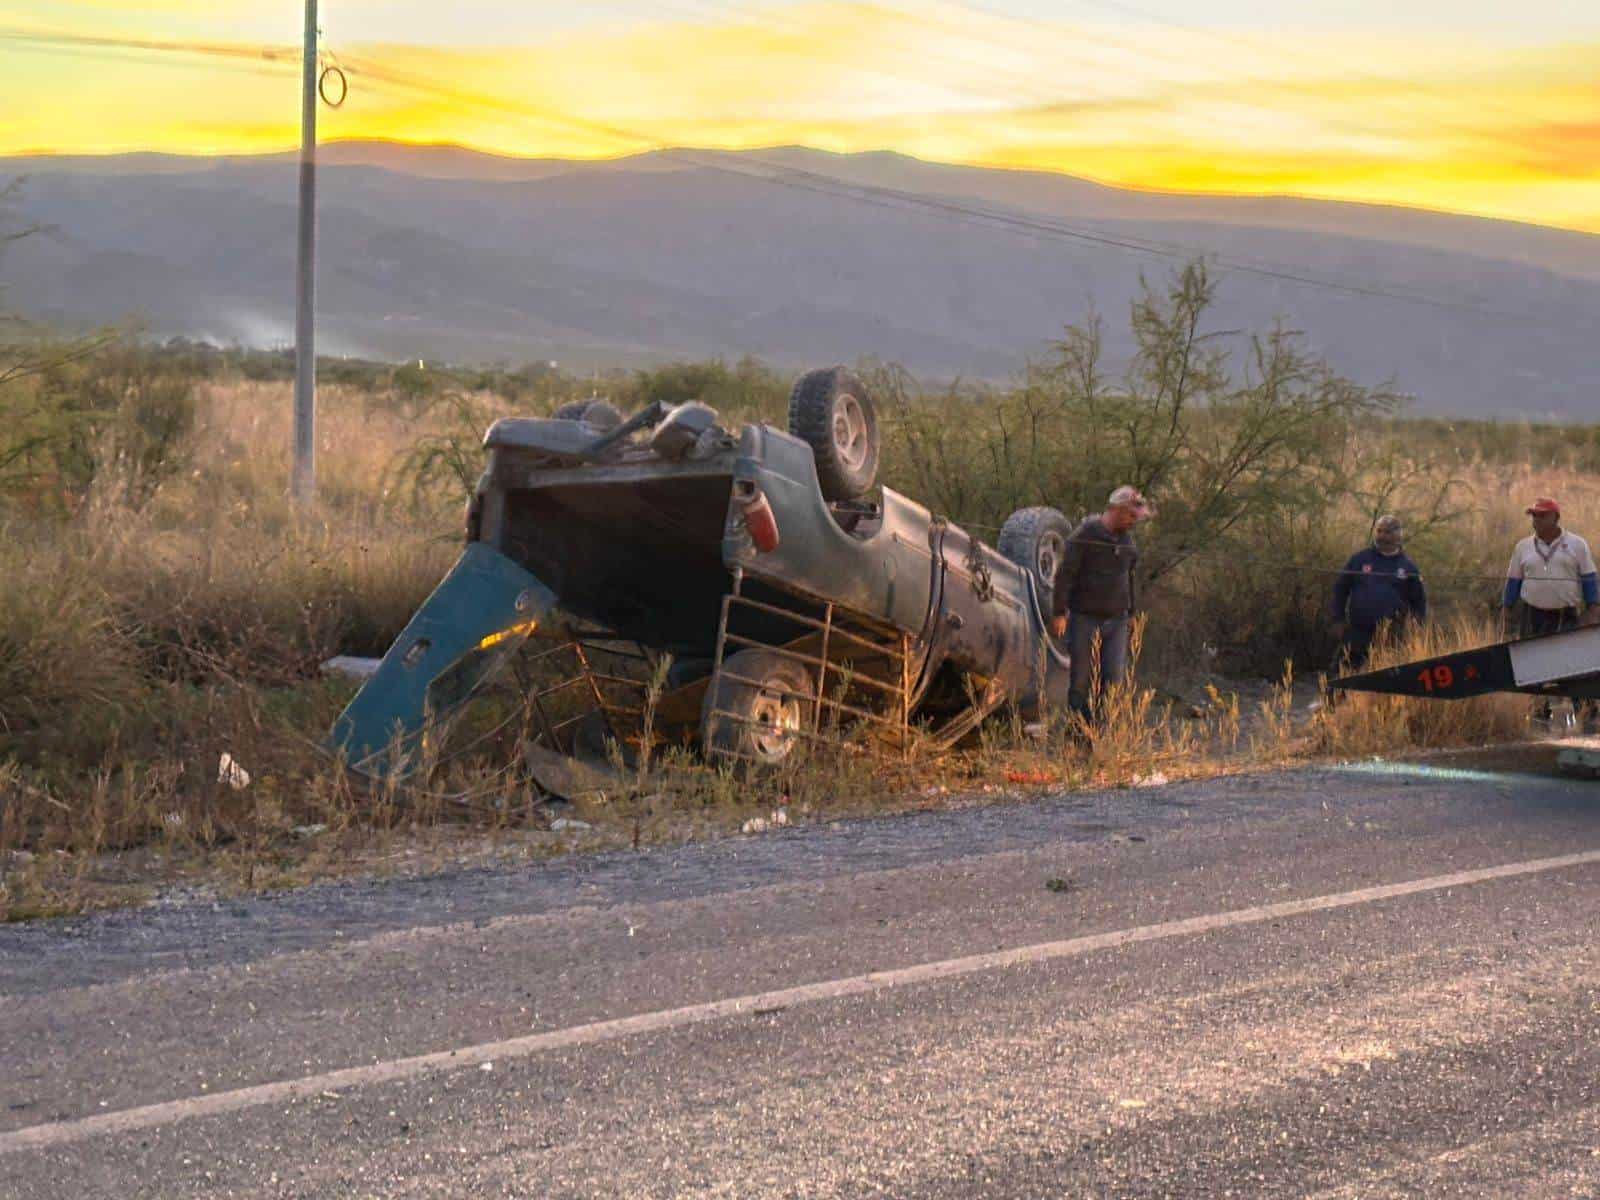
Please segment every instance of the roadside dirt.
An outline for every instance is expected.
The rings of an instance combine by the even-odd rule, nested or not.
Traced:
[[[974,752],[923,765],[888,764],[851,779],[849,786],[792,797],[786,794],[654,795],[564,807],[545,806],[499,819],[462,814],[461,820],[386,829],[300,827],[251,845],[220,845],[201,852],[149,844],[76,861],[63,854],[8,854],[0,862],[0,913],[6,921],[23,921],[146,904],[178,896],[223,899],[343,880],[423,879],[449,871],[505,868],[571,856],[761,836],[844,820],[1008,806],[1048,797],[1127,789],[1159,789],[1170,783],[1275,772],[1315,762],[1286,744],[1263,747],[1268,705],[1279,692],[1267,681],[1224,681],[1198,676],[1157,693],[1156,702],[1173,723],[1197,731],[1192,752],[1096,772],[1060,766],[1025,743],[1019,754]],[[1566,745],[1599,745],[1544,735],[1523,743],[1442,751],[1401,751],[1385,758],[1443,769],[1558,776],[1557,756]],[[1194,716],[1206,703],[1206,683],[1227,684],[1238,701],[1239,728],[1225,747],[1209,716]],[[1285,720],[1290,736],[1307,725],[1318,691],[1313,681],[1296,681]]]

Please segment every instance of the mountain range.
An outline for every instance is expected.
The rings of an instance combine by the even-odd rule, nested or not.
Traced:
[[[1600,419],[1600,236],[1429,211],[1290,198],[1229,197],[1130,191],[1053,173],[941,165],[890,153],[839,155],[795,147],[748,152],[667,151],[602,162],[501,158],[455,147],[359,142],[324,145],[319,156],[318,343],[322,353],[517,363],[552,358],[574,368],[749,353],[783,367],[880,357],[929,377],[1008,378],[1091,312],[1104,317],[1112,362],[1130,352],[1127,311],[1143,277],[1158,285],[1189,256],[1209,256],[1221,285],[1210,328],[1238,332],[1286,321],[1349,376],[1409,393],[1420,411],[1468,416]],[[0,264],[3,305],[43,322],[137,321],[151,333],[271,346],[292,339],[297,167],[293,155],[204,159],[129,155],[0,159],[0,181],[22,176],[21,215],[50,229],[10,246]]]

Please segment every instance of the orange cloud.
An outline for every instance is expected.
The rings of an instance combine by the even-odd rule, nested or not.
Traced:
[[[549,156],[612,156],[668,144],[740,148],[798,142],[840,151],[891,149],[934,159],[1062,171],[1135,187],[1252,193],[1278,192],[1444,208],[1600,231],[1600,138],[1595,121],[1597,47],[1577,44],[1514,51],[1465,37],[1325,36],[1310,54],[1300,39],[1220,35],[1157,27],[1006,21],[960,6],[928,6],[914,13],[879,3],[823,3],[751,11],[744,17],[574,29],[523,48],[469,49],[384,45],[337,47],[352,76],[346,107],[322,115],[323,136],[457,142],[501,153]],[[0,68],[19,94],[51,95],[51,104],[0,106],[0,152],[159,149],[193,153],[287,148],[298,138],[298,95],[292,62],[254,62],[261,75],[240,74],[237,62],[151,51],[85,58],[14,52],[0,35]]]

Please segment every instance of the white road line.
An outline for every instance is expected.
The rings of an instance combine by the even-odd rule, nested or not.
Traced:
[[[428,1054],[0,1133],[0,1155],[66,1145],[94,1137],[140,1131],[193,1118],[285,1103],[343,1089],[412,1080],[422,1076],[723,1019],[729,1017],[954,978],[987,971],[1066,958],[1133,944],[1195,935],[1289,917],[1351,907],[1484,882],[1538,874],[1600,862],[1600,849],[1568,855],[1452,873],[1403,882],[1207,915],[836,979],[588,1024],[458,1049]]]

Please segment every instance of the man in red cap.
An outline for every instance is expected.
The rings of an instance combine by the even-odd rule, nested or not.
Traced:
[[[1522,607],[1521,636],[1536,636],[1600,622],[1600,579],[1591,550],[1586,540],[1562,528],[1560,506],[1554,498],[1540,497],[1524,511],[1532,518],[1533,533],[1516,544],[1508,569],[1503,599],[1508,618],[1520,600]],[[1597,715],[1593,701],[1583,703],[1579,712],[1586,721]]]

